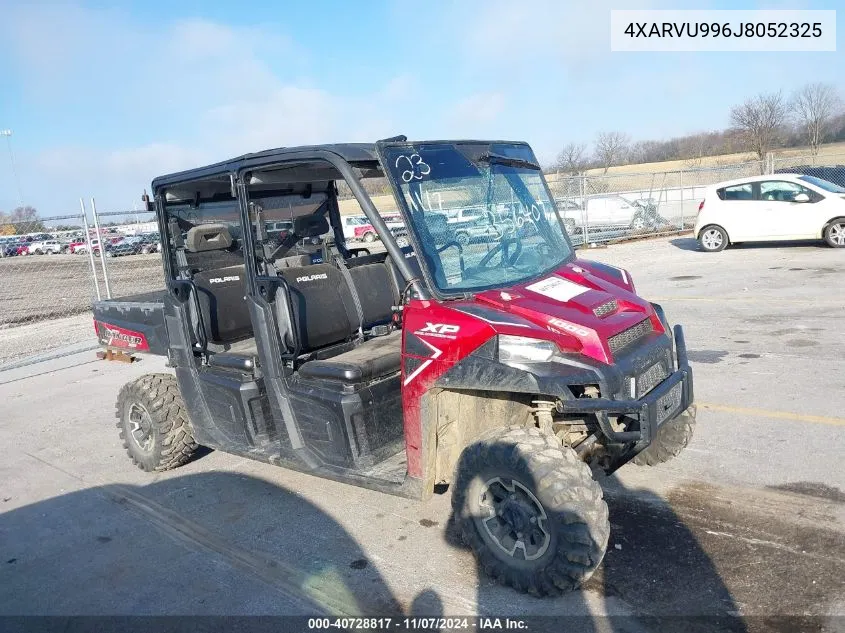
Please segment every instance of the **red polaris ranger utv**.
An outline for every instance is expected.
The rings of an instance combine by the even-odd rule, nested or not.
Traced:
[[[149,374],[124,386],[117,401],[118,426],[131,459],[144,471],[161,471],[183,465],[200,444],[343,482],[419,499],[450,487],[456,525],[487,573],[519,590],[548,596],[577,586],[591,575],[603,558],[609,535],[608,510],[592,472],[611,472],[629,461],[651,465],[673,457],[688,443],[694,423],[692,375],[680,326],[671,329],[660,307],[640,298],[627,271],[576,258],[532,149],[525,143],[474,141],[409,142],[400,136],[374,144],[346,144],[274,149],[153,180],[154,204],[161,232],[167,291],[95,303],[96,328],[103,346],[165,355],[175,374]],[[337,198],[339,180],[348,185],[385,246],[384,254],[346,249]],[[410,245],[401,249],[359,181],[373,177],[387,178],[408,231]],[[483,210],[476,239],[459,243],[454,236],[466,209]],[[285,235],[269,237],[267,227],[286,220],[293,226]]]

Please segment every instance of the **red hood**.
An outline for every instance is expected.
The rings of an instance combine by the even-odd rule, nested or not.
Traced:
[[[661,332],[663,328],[651,305],[634,293],[632,284],[623,271],[577,259],[538,280],[504,289],[479,293],[471,303],[486,305],[506,313],[519,316],[543,330],[543,334],[534,329],[529,335],[523,328],[522,335],[547,338],[554,341],[563,350],[576,351],[603,362],[613,362],[607,342],[608,338],[650,317],[654,331]],[[599,317],[595,311],[604,306],[607,312],[599,311]],[[617,306],[612,310],[614,299]]]

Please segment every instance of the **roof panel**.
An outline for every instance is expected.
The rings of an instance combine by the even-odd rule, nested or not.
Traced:
[[[375,150],[375,144],[369,143],[342,143],[340,144],[331,144],[276,148],[248,154],[213,164],[157,177],[152,182],[153,192],[165,186],[234,173],[247,166],[259,167],[264,164],[270,164],[282,160],[287,156],[300,153],[328,151],[336,154],[348,162],[361,162],[378,161]]]

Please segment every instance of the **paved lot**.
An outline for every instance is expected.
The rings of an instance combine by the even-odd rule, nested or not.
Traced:
[[[656,624],[643,616],[740,614],[746,618],[734,630],[801,629],[797,621],[765,623],[760,615],[823,616],[829,631],[844,623],[845,593],[845,389],[845,319],[842,315],[845,253],[815,245],[735,248],[716,254],[697,253],[690,238],[672,238],[580,252],[581,256],[627,267],[641,294],[663,304],[671,321],[684,323],[696,373],[699,426],[690,448],[673,462],[650,470],[628,466],[603,483],[609,500],[613,532],[607,556],[599,572],[582,590],[556,600],[531,599],[487,581],[448,528],[449,500],[444,494],[423,505],[213,452],[174,472],[154,476],[135,471],[121,449],[113,421],[113,403],[120,385],[138,374],[162,369],[162,360],[149,358],[132,365],[94,361],[92,352],[0,373],[0,443],[6,448],[0,466],[0,614],[263,614],[331,612],[586,616],[578,620],[547,620],[549,630],[665,630],[672,621]],[[725,623],[698,621],[699,630],[713,630]],[[684,622],[676,630],[690,630],[695,623]],[[639,618],[599,619],[606,614]]]

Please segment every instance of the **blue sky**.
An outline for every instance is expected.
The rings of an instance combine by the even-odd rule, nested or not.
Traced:
[[[528,140],[543,161],[550,161],[566,141],[590,142],[602,130],[622,130],[637,141],[725,127],[731,105],[760,91],[792,90],[809,81],[833,82],[845,95],[845,54],[840,34],[837,53],[610,53],[609,41],[610,8],[795,8],[834,9],[839,2],[799,0],[788,2],[658,2],[461,0],[232,2],[228,0],[28,3],[0,0],[0,129],[9,128],[24,198],[45,216],[74,212],[80,196],[96,196],[99,209],[130,210],[153,176],[269,147],[336,141],[369,141],[401,133],[413,138],[488,137]],[[0,211],[17,206],[18,199],[5,146],[0,154]],[[837,30],[845,33],[845,11],[839,11]]]

